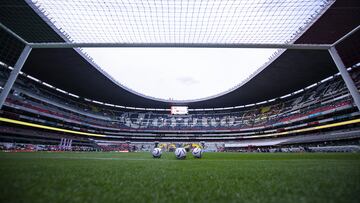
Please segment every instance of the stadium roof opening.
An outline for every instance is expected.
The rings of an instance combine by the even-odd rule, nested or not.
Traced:
[[[183,1],[140,0],[136,1],[125,0],[121,1],[75,0],[54,1],[50,0],[28,0],[28,2],[45,21],[61,34],[67,43],[94,43],[157,44],[237,44],[241,43],[254,44],[276,43],[281,44],[292,44],[314,22],[319,18],[334,1],[330,0],[283,0],[277,1],[259,0],[197,1],[193,0]],[[251,50],[231,49],[198,49],[166,48],[154,49],[147,48],[119,49],[88,49],[84,49],[95,62],[117,82],[142,95],[168,100],[195,100],[223,94],[237,87],[253,74],[258,72],[261,68],[277,50],[272,49],[264,50],[255,49]]]
[[[174,48],[88,48],[84,50],[92,56],[95,62],[115,80],[122,85],[125,86],[138,93],[155,98],[169,100],[194,100],[206,98],[216,95],[222,94],[236,88],[239,83],[245,80],[267,61],[270,56],[274,53],[274,49],[224,49]]]

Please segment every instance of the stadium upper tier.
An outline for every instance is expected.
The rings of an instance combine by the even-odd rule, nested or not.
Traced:
[[[358,126],[359,113],[356,109],[343,81],[338,74],[287,97],[279,99],[267,104],[251,105],[247,107],[221,110],[198,111],[194,109],[187,115],[170,115],[169,111],[132,110],[98,104],[68,95],[41,83],[35,81],[22,73],[18,79],[11,94],[6,101],[4,109],[1,113],[2,121],[14,125],[32,127],[54,131],[115,139],[164,139],[201,137],[198,139],[230,139],[268,137],[295,134],[320,130],[330,130],[348,126]],[[360,68],[356,66],[352,68],[350,73],[358,88],[360,87]],[[0,84],[3,84],[9,73],[9,69],[2,67],[0,74]]]

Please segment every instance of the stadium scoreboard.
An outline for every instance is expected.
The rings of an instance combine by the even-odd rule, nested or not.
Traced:
[[[171,109],[171,114],[174,115],[183,115],[188,114],[188,107],[186,106],[172,106]]]

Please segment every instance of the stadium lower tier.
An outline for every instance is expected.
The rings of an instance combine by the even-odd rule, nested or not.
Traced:
[[[205,133],[198,134],[180,133],[167,134],[145,133],[127,132],[101,133],[88,130],[86,128],[74,130],[64,128],[64,126],[58,127],[21,120],[0,117],[1,127],[1,132],[3,133],[16,135],[23,131],[23,127],[28,131],[44,131],[43,133],[47,134],[48,132],[55,133],[60,133],[68,135],[82,136],[86,138],[108,140],[137,141],[152,141],[150,142],[160,141],[234,141],[265,138],[276,137],[285,137],[297,135],[303,135],[321,133],[331,133],[337,130],[343,130],[356,129],[360,124],[359,112],[355,112],[349,114],[340,116],[336,119],[328,120],[330,122],[322,122],[327,124],[321,124],[318,122],[314,122],[308,123],[303,127],[287,129],[279,128],[281,129],[273,129],[274,132],[266,133],[268,132],[262,131],[254,132],[254,135],[245,135],[241,132],[237,133],[225,133],[221,134]]]
[[[122,152],[151,151],[154,147],[158,147],[165,151],[173,152],[177,147],[182,147],[189,151],[197,147],[201,148],[206,152],[264,152],[360,152],[360,128],[336,130],[331,132],[321,132],[272,138],[251,140],[247,139],[232,141],[225,141],[213,140],[209,141],[185,140],[159,141],[149,142],[149,140],[119,141],[100,139],[94,139],[68,135],[63,133],[56,133],[45,131],[22,128],[22,129],[10,127],[0,127],[0,150],[5,151],[17,151],[21,152],[42,151],[113,151]]]
[[[74,149],[80,151],[85,150],[122,151],[140,149],[147,150],[157,142],[164,143],[182,143],[186,142],[199,143],[204,142],[223,147],[211,147],[215,151],[221,151],[224,149],[231,151],[238,150],[248,150],[255,146],[260,147],[276,147],[294,144],[300,144],[330,142],[341,140],[348,140],[359,139],[360,135],[360,114],[350,101],[341,101],[333,108],[320,108],[324,111],[317,111],[317,115],[310,116],[305,119],[289,120],[286,124],[280,125],[273,125],[266,128],[242,129],[234,129],[227,131],[219,130],[218,133],[215,129],[196,131],[146,131],[118,128],[106,129],[93,127],[89,127],[85,124],[73,123],[63,119],[36,112],[24,110],[26,108],[19,108],[8,106],[0,112],[0,142],[13,143],[20,143],[43,144],[49,145],[51,150],[63,150]],[[138,146],[133,148],[129,146],[130,142],[135,147],[134,143],[147,143],[146,145]]]

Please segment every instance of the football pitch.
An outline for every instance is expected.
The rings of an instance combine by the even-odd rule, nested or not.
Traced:
[[[360,202],[360,154],[313,154],[307,153],[287,154],[283,153],[275,154],[215,153],[206,153],[202,159],[194,159],[188,152],[188,157],[184,160],[176,160],[173,153],[164,153],[160,159],[153,159],[149,153],[117,153],[95,152],[84,153],[66,152],[31,152],[27,153],[0,153],[0,202],[200,202],[346,202]]]

